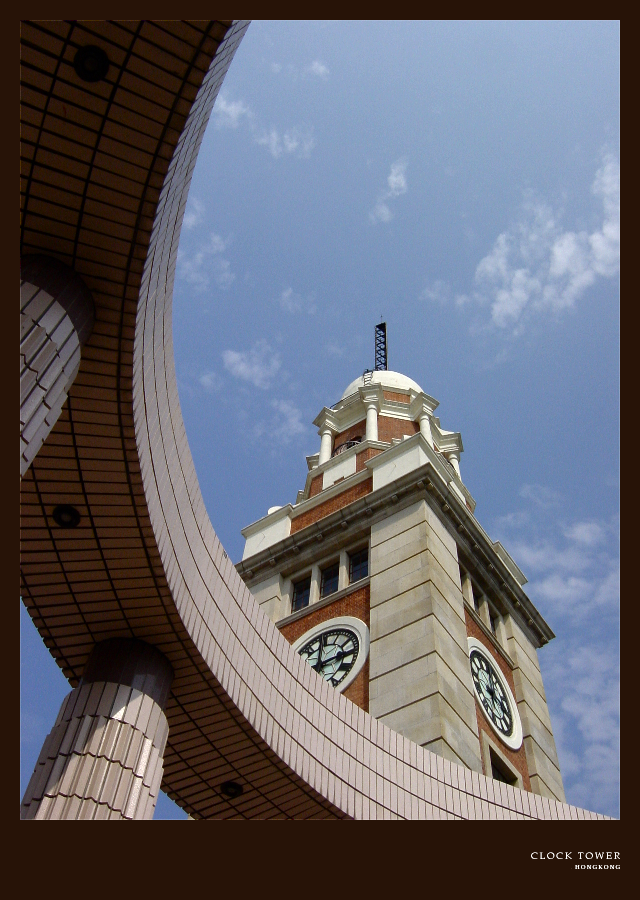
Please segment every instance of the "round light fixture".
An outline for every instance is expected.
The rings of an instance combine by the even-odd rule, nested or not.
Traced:
[[[237,782],[233,781],[227,781],[222,783],[220,787],[221,793],[230,799],[235,799],[243,794],[243,786]]]
[[[79,48],[75,55],[73,65],[75,71],[79,78],[84,81],[92,83],[100,81],[106,77],[110,64],[106,52],[99,47],[94,45],[90,45]]]
[[[64,504],[55,507],[52,516],[57,525],[62,528],[68,529],[77,527],[81,518],[80,514],[76,508],[70,505]]]

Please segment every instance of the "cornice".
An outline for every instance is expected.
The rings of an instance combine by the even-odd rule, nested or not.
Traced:
[[[358,532],[385,518],[392,508],[400,509],[424,498],[436,513],[458,545],[460,561],[483,586],[485,592],[501,610],[506,609],[515,619],[534,645],[539,647],[553,638],[554,634],[496,550],[491,540],[474,516],[451,488],[438,467],[431,460],[419,468],[374,491],[237,564],[236,569],[249,586],[263,580],[266,576],[289,567],[298,554],[304,554],[297,561],[298,566],[311,561],[318,555],[322,541],[322,553],[326,554],[328,545],[353,539]],[[331,488],[324,492],[323,501],[329,494]],[[345,481],[339,484],[344,491]]]
[[[379,412],[384,399],[384,389],[382,385],[378,383],[358,387],[358,393],[365,408],[375,403]]]
[[[436,399],[424,393],[417,394],[412,388],[405,391],[411,400],[407,403],[384,398],[384,390],[391,391],[378,383],[358,388],[356,392],[330,408],[324,407],[312,422],[320,429],[327,425],[336,433],[343,432],[366,417],[366,406],[372,402],[376,402],[379,415],[416,421],[422,409],[426,408],[433,422],[432,413],[439,404]]]
[[[290,517],[294,507],[289,503],[244,527],[240,532],[245,539],[259,531],[267,525],[270,525],[280,519],[284,519],[288,516]]]
[[[433,430],[437,437],[439,449],[444,452],[455,450],[462,452],[464,450],[461,435],[459,432],[452,432],[444,431],[436,426]]]
[[[416,420],[422,411],[426,410],[431,420],[434,420],[433,414],[435,410],[439,405],[439,401],[427,394],[423,392],[418,394],[414,394],[411,399],[409,405],[409,411],[412,418]]]
[[[311,483],[318,475],[323,474],[327,470],[349,458],[349,456],[361,453],[365,450],[371,448],[386,451],[392,445],[384,442],[363,440],[355,446],[343,451],[338,458],[333,456],[324,463],[309,470],[306,477],[303,492],[305,499],[295,506],[295,515],[307,510],[335,494],[340,493],[347,479],[322,490],[320,494],[309,499],[308,494]],[[347,476],[350,480],[363,473],[357,473]],[[350,485],[357,483],[356,481],[350,481]],[[323,497],[321,501],[317,501],[319,497]],[[335,486],[336,490],[331,493]]]
[[[379,465],[383,465],[395,456],[403,455],[410,447],[418,444],[439,473],[442,479],[448,483],[453,482],[462,495],[465,502],[473,514],[476,506],[476,502],[458,475],[453,467],[443,455],[433,449],[420,432],[404,438],[386,449],[383,455],[377,456],[365,463],[366,467],[373,470]]]
[[[339,417],[335,410],[325,407],[323,408],[313,421],[313,424],[318,427],[319,431],[323,428],[329,427],[333,431],[337,433],[342,430],[338,422]]]

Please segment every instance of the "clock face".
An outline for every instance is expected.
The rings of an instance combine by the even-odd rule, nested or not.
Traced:
[[[470,660],[473,683],[484,712],[500,735],[506,738],[512,737],[514,730],[514,714],[510,700],[503,687],[502,680],[494,667],[485,656],[476,649],[472,649],[470,653]]]
[[[312,667],[319,674],[334,687],[338,687],[350,673],[354,666],[358,657],[360,646],[359,638],[355,631],[344,627],[334,627],[317,634],[301,646],[298,652]]]

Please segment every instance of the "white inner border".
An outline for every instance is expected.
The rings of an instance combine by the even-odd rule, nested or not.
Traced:
[[[497,728],[486,712],[472,677],[472,682],[474,693],[478,699],[483,714],[498,738],[511,749],[516,750],[521,747],[523,738],[522,726],[517,705],[512,692],[496,660],[482,643],[474,637],[468,637],[468,651],[470,656],[472,649],[477,651],[491,664],[508,699],[513,717],[513,734],[508,737]]]
[[[314,626],[297,639],[292,646],[296,652],[310,640],[326,631],[332,630],[336,628],[345,628],[354,631],[358,637],[359,647],[358,653],[353,666],[340,684],[333,689],[341,693],[351,684],[362,668],[367,658],[369,651],[369,629],[363,621],[354,617],[342,616],[327,620]]]

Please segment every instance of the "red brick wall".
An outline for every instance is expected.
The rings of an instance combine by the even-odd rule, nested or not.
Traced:
[[[372,491],[372,477],[350,488],[345,489],[342,493],[330,499],[310,510],[292,519],[291,528],[291,534],[295,533],[300,530],[356,500]]]
[[[366,461],[385,451],[375,448],[368,448],[360,453],[356,453],[356,473],[364,470]]]
[[[383,397],[387,400],[405,403],[409,403],[410,399],[409,395],[404,394],[390,391],[383,390]]]
[[[323,474],[321,474],[312,479],[310,486],[309,493],[308,497],[313,497],[321,492],[323,488]]]
[[[334,440],[334,451],[347,441],[356,439],[357,437],[364,438],[366,431],[366,421],[364,420],[339,433]]]
[[[312,609],[306,616],[281,627],[281,632],[291,644],[313,627],[332,618],[340,616],[351,616],[363,620],[369,628],[370,590],[369,585],[368,585],[328,605],[316,610]],[[354,680],[344,692],[345,696],[365,711],[369,708],[369,658]]]
[[[513,751],[501,742],[487,721],[476,698],[476,714],[479,731],[485,732],[500,749],[502,753],[522,776],[524,789],[531,792],[531,788],[525,751],[523,744],[518,751]],[[498,664],[515,697],[515,687],[511,668],[494,647],[465,609],[465,616],[467,635],[476,638],[488,651]],[[483,773],[491,778],[491,772]]]
[[[410,420],[394,418],[380,415],[378,418],[378,439],[382,442],[391,442],[393,438],[401,438],[406,435],[411,436],[415,434],[419,431],[419,424]]]

